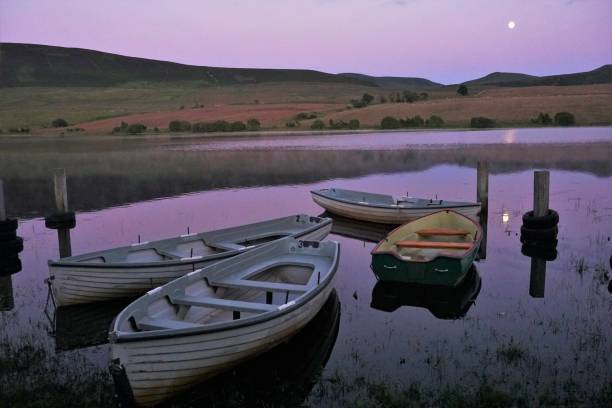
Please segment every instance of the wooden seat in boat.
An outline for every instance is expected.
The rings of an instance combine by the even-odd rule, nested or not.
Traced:
[[[427,237],[430,236],[467,236],[470,232],[466,230],[461,229],[447,228],[427,228],[425,229],[417,230],[416,232],[418,235]]]
[[[265,304],[252,302],[206,297],[200,297],[184,295],[179,296],[173,296],[170,301],[175,304],[182,305],[213,308],[252,313],[260,313],[278,309],[278,305]]]
[[[239,279],[234,280],[226,280],[213,282],[209,283],[213,286],[249,289],[255,289],[276,292],[284,292],[301,293],[306,292],[307,288],[308,287],[305,285],[273,282]]]
[[[472,248],[473,244],[471,243],[445,242],[423,241],[418,241],[405,240],[401,241],[398,241],[394,244],[399,247],[410,248],[423,248],[446,249],[468,249]]]
[[[139,320],[137,324],[140,330],[155,330],[178,329],[182,329],[189,328],[200,327],[203,325],[200,324],[183,321],[168,319],[152,318],[146,317]]]

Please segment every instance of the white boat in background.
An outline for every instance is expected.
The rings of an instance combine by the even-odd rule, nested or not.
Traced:
[[[443,210],[452,210],[477,221],[480,210],[480,204],[471,202],[459,202],[407,197],[394,198],[394,196],[334,188],[311,190],[313,200],[327,211],[333,214],[358,220],[379,223],[400,225],[418,218]]]
[[[195,270],[236,255],[271,241],[286,237],[292,237],[307,240],[323,240],[331,230],[333,220],[301,214],[266,221],[213,231],[183,235],[176,237],[153,242],[146,242],[49,261],[49,269],[51,286],[57,306],[63,306],[101,301],[125,297],[135,297]]]
[[[112,358],[110,368],[118,392],[139,405],[153,405],[208,378],[267,351],[288,340],[308,323],[320,310],[334,289],[332,283],[338,266],[339,246],[336,242],[301,241],[291,238],[285,238],[196,271],[149,292],[132,303],[117,316],[109,334]]]

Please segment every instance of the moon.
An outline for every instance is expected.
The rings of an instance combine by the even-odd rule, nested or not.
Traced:
[[[514,29],[516,25],[516,24],[513,20],[509,21],[507,25],[510,30]]]

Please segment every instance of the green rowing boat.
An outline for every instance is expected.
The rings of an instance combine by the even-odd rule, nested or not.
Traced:
[[[460,283],[471,266],[480,245],[482,234],[479,224],[469,218],[451,210],[445,210],[419,218],[394,230],[372,250],[372,268],[378,279],[384,281],[404,282],[437,285],[455,286]]]

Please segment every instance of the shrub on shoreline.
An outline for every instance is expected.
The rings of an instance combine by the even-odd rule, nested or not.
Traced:
[[[329,128],[332,129],[339,130],[344,129],[348,129],[352,130],[359,129],[360,125],[360,121],[356,119],[352,119],[347,122],[341,120],[334,122],[334,121],[330,119],[329,122]]]
[[[575,124],[575,117],[572,113],[564,111],[563,112],[559,112],[555,114],[554,119],[554,123],[559,126],[571,126]]]
[[[146,125],[140,123],[130,124],[122,121],[120,125],[112,129],[112,133],[119,133],[138,134],[143,133],[147,129]],[[75,128],[74,131],[84,131],[84,129],[79,128]],[[70,127],[67,131],[71,131]]]
[[[300,112],[302,113],[298,113],[294,118],[296,121],[303,120],[308,120],[317,118],[317,115],[314,113]]]
[[[547,125],[551,125],[553,121],[549,114],[547,113],[540,112],[537,117],[530,120],[531,124]]]
[[[65,127],[69,126],[68,122],[64,119],[62,118],[58,118],[54,120],[53,120],[51,124],[52,127],[55,128]]]
[[[470,122],[470,126],[473,128],[491,128],[495,127],[495,121],[492,119],[485,117],[473,117]]]
[[[384,118],[381,122],[381,129],[393,129],[406,128],[425,127],[423,126],[432,127],[442,127],[444,124],[444,120],[439,116],[435,115],[431,115],[429,119],[425,120],[419,115],[415,115],[415,116],[411,118],[409,117],[405,119],[398,119],[394,117],[388,116]]]
[[[260,129],[261,125],[261,124],[258,120],[254,118],[251,118],[247,120],[246,126],[248,131],[257,131]]]
[[[393,117],[389,116],[386,117],[381,120],[381,128],[384,129],[397,129],[401,127],[401,124],[399,120]]]
[[[430,127],[440,127],[444,126],[444,122],[443,118],[437,115],[431,115],[430,118],[425,121],[425,126]]]
[[[320,120],[315,120],[311,125],[311,129],[316,130],[320,130],[325,128],[325,124],[322,120],[318,119]]]
[[[191,123],[187,121],[183,121],[175,120],[170,122],[168,128],[170,132],[186,132],[191,130]]]

